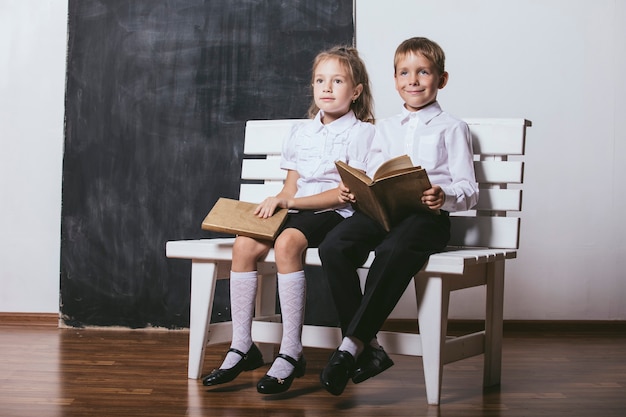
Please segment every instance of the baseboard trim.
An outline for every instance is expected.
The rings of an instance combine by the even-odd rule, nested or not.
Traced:
[[[626,333],[626,321],[581,320],[503,320],[503,333],[530,332],[538,333],[543,332],[556,332],[607,333]],[[0,326],[65,327],[69,326],[60,326],[58,313],[0,313]],[[477,331],[483,328],[485,322],[478,320],[469,320],[449,319],[448,324],[448,332],[452,334]],[[409,332],[418,332],[417,320],[411,319],[387,319],[382,330]],[[131,329],[115,326],[105,327],[105,329],[129,330]]]
[[[58,313],[4,313],[0,312],[0,326],[18,326],[22,327],[26,326],[39,327],[59,327],[59,317]]]
[[[503,333],[508,334],[522,332],[531,332],[535,333],[548,332],[566,332],[570,333],[574,332],[587,333],[626,333],[626,321],[618,320],[613,321],[607,320],[504,320],[503,325]],[[478,320],[466,320],[450,319],[448,322],[448,333],[452,334],[478,331],[484,328],[484,321]],[[388,319],[383,327],[384,330],[411,332],[418,332],[417,321],[412,319]]]

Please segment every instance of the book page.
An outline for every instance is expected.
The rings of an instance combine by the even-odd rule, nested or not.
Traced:
[[[379,167],[374,175],[373,181],[377,181],[390,175],[400,170],[406,170],[414,167],[413,166],[412,161],[408,155],[403,155],[390,159],[385,162]]]

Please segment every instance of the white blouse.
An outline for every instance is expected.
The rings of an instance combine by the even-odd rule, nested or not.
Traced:
[[[375,133],[374,125],[358,120],[352,111],[331,123],[325,125],[321,122],[322,110],[314,119],[295,124],[284,141],[280,165],[282,169],[297,171],[299,178],[297,182],[297,191],[295,197],[302,197],[317,194],[328,190],[337,187],[341,180],[334,161],[340,160],[360,170],[366,170],[368,157]],[[344,217],[348,217],[353,214],[353,209],[348,205],[336,210]]]

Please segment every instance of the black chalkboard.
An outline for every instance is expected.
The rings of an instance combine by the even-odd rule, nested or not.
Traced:
[[[200,230],[201,220],[218,197],[238,197],[245,120],[305,117],[309,103],[310,65],[317,51],[335,44],[351,44],[354,34],[352,0],[303,0],[299,1],[243,0],[69,0],[66,112],[61,243],[61,315],[69,326],[188,327],[189,321],[190,262],[165,258],[165,241],[221,236]],[[324,323],[335,318],[321,300],[330,299],[318,273],[309,271],[309,296],[321,301],[307,304],[307,321]],[[228,319],[228,287],[219,285],[212,320]]]

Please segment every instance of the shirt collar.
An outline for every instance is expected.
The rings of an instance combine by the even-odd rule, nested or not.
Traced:
[[[336,135],[342,133],[353,126],[357,121],[357,119],[353,111],[351,110],[340,118],[326,125],[321,122],[321,118],[323,115],[323,110],[319,110],[312,122],[309,124],[310,128],[313,132],[318,132],[324,129],[328,129],[332,134]]]
[[[401,115],[402,116],[400,122],[402,125],[406,123],[411,119],[416,118],[422,123],[426,125],[434,118],[442,112],[441,108],[437,101],[435,101],[426,107],[416,112],[412,112],[403,107]]]

